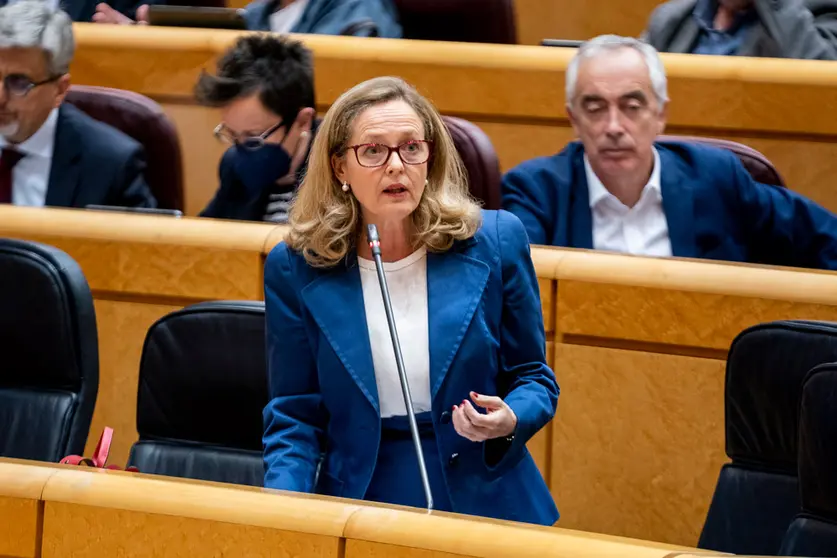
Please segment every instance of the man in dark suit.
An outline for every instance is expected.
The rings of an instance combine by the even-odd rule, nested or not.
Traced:
[[[583,45],[566,71],[567,108],[571,124],[582,142],[572,143],[557,155],[530,160],[510,171],[503,179],[503,206],[523,220],[532,244],[590,248],[650,256],[675,256],[817,268],[837,269],[837,216],[790,190],[754,182],[736,156],[726,150],[674,142],[665,144],[654,140],[664,130],[668,98],[665,71],[656,49],[635,39],[603,35]]]
[[[144,180],[145,163],[142,146],[117,130],[95,120],[63,101],[70,85],[68,70],[74,51],[72,23],[67,14],[40,0],[23,0],[0,9],[0,141],[0,203],[33,206],[84,207],[90,204],[138,207],[156,207],[156,201]]]
[[[643,38],[658,50],[663,52],[825,60],[837,60],[837,0],[669,0],[656,8],[652,14]]]

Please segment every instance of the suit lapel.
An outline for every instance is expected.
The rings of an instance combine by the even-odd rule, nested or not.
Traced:
[[[435,398],[451,366],[482,297],[489,275],[489,268],[485,263],[458,252],[463,246],[456,246],[448,252],[440,254],[429,253],[427,260],[429,346],[430,354],[429,363],[430,367],[431,399]],[[476,242],[474,238],[465,244]]]
[[[667,52],[676,53],[690,53],[698,38],[700,28],[698,24],[689,12],[678,32],[673,37]]]
[[[373,407],[379,412],[377,388],[367,326],[360,273],[355,258],[348,258],[348,267],[328,272],[304,288],[301,294],[306,306],[341,362]]]
[[[660,176],[663,208],[667,223],[673,256],[682,257],[697,257],[694,223],[694,194],[693,181],[680,166],[679,159],[668,150],[658,144],[657,148],[660,156],[661,171]]]
[[[67,108],[63,106],[59,111],[57,123],[48,185],[45,203],[46,206],[72,207],[75,197],[81,170],[82,142],[68,119],[66,112]]]
[[[586,249],[593,249],[593,227],[592,214],[589,202],[589,188],[583,161],[584,149],[579,147],[572,159],[572,180],[570,186],[570,238],[567,246]]]

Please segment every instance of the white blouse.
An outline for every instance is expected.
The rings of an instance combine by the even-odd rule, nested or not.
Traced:
[[[427,250],[423,247],[411,255],[396,262],[383,262],[384,269],[390,294],[395,323],[402,350],[404,365],[413,401],[414,413],[420,413],[431,409],[429,369],[429,345],[427,279]],[[380,287],[374,261],[358,258],[369,338],[380,406],[381,418],[407,415],[404,402]]]

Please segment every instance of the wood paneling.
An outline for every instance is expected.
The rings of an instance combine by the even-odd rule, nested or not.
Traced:
[[[39,526],[40,508],[41,503],[37,500],[0,496],[0,556],[20,558],[39,558],[40,538]]]
[[[60,470],[48,480],[41,498],[50,504],[63,504],[113,510],[122,510],[159,516],[174,516],[214,522],[268,528],[329,537],[341,537],[348,518],[359,509],[359,502],[238,486],[230,484],[189,481],[166,477],[114,471],[95,470],[79,467]],[[45,531],[52,527],[46,522]]]
[[[0,556],[19,558],[40,558],[40,544],[42,520],[42,508],[41,495],[47,481],[58,469],[22,460],[2,459],[0,463]]]
[[[504,171],[529,158],[556,153],[574,136],[564,111],[564,73],[575,49],[299,35],[314,54],[318,110],[325,111],[339,94],[361,81],[381,75],[398,75],[408,80],[437,105],[441,113],[471,119],[486,131],[494,144]],[[829,62],[694,56],[669,54],[663,56],[669,78],[669,133],[725,137],[765,150],[791,187],[837,211],[837,196],[829,178],[837,171],[837,121],[820,116],[837,107],[837,79]],[[193,87],[201,69],[213,69],[217,56],[239,36],[233,31],[106,26],[76,24],[78,49],[72,72],[75,83],[123,88],[145,94],[159,101],[178,126],[184,152],[187,214],[194,215],[207,204],[217,186],[217,166],[222,150],[210,134],[218,118],[217,111],[194,106]],[[548,36],[563,38],[587,37],[602,32],[639,33],[657,0],[639,2],[523,0],[518,7],[519,18],[539,22],[525,42],[552,29]]]
[[[565,249],[554,273],[557,283],[554,369],[562,391],[557,418],[552,424],[551,487],[562,515],[561,524],[570,528],[693,545],[697,542],[721,466],[725,461],[723,396],[726,352],[733,338],[748,326],[779,319],[837,320],[837,277],[833,273],[659,258],[655,259]]]
[[[483,519],[475,521],[467,516],[432,512],[432,514],[381,507],[371,508],[365,507],[352,514],[345,527],[344,535],[347,540],[347,555],[358,550],[353,541],[363,541],[389,546],[393,556],[420,557],[428,556],[435,558],[436,554],[413,554],[411,550],[402,554],[397,547],[486,558],[504,558],[510,556],[523,558],[560,557],[589,558],[606,556],[662,558],[673,552],[684,548],[658,543],[572,531],[558,528]]]
[[[88,558],[92,556],[132,558],[158,557],[173,558],[215,557],[290,558],[341,558],[339,537],[308,534],[258,526],[240,525],[183,517],[52,502],[47,502],[45,509],[43,548],[42,558]]]
[[[28,513],[29,509],[7,507],[4,494],[18,494],[36,487],[35,479],[47,480],[32,503],[43,510],[35,529],[26,533],[26,541],[35,541],[35,552],[10,547],[17,535],[2,523],[0,533],[10,536],[0,540],[0,552],[10,552],[9,556],[56,558],[90,556],[230,556],[318,558],[345,557],[451,558],[458,556],[478,558],[508,558],[578,557],[663,558],[673,553],[694,550],[658,543],[459,515],[263,489],[79,467],[24,463],[0,459],[0,519],[15,521],[6,512]],[[25,488],[14,486],[14,473],[19,474]]]
[[[558,420],[553,422],[552,491],[562,516],[560,524],[568,528],[695,545],[721,466],[724,462],[723,411],[724,362],[720,360],[560,344],[556,351],[556,373],[562,389],[562,399]]]
[[[389,544],[375,543],[366,541],[348,540],[346,546],[346,558],[457,558],[465,555],[407,547]]]
[[[651,13],[662,0],[642,0],[631,2],[622,2],[610,0],[586,0],[582,2],[571,0],[514,0],[517,19],[518,42],[522,44],[540,44],[541,40],[547,38],[573,39],[586,40],[601,34],[616,34],[628,36],[639,36],[646,26]]]

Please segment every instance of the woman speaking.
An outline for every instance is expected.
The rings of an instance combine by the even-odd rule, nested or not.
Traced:
[[[525,443],[554,416],[559,391],[553,373],[545,363],[545,340],[538,289],[525,230],[517,218],[506,212],[482,211],[470,197],[462,165],[446,127],[434,107],[401,79],[387,77],[369,80],[344,93],[327,112],[311,150],[308,171],[291,210],[289,234],[268,256],[265,269],[268,365],[271,400],[264,412],[265,487],[420,507],[426,504],[376,271],[366,236],[366,225],[376,225],[399,338],[436,510],[552,525],[559,513]]]

